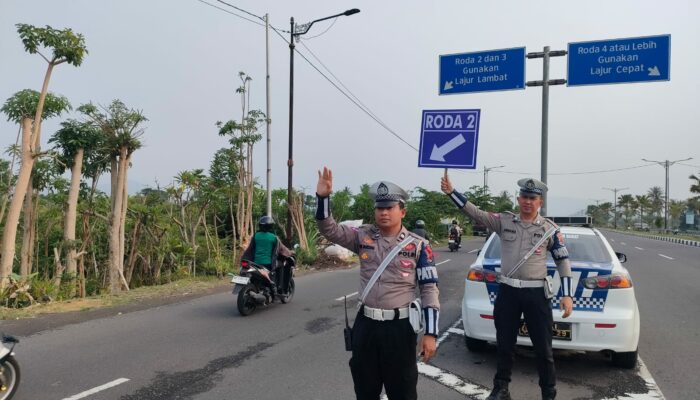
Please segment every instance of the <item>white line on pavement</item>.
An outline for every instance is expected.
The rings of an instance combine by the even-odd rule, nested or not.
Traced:
[[[471,254],[478,251],[479,250],[481,249],[478,248],[476,249],[474,249],[468,252],[468,254]]]
[[[418,372],[426,377],[431,378],[441,384],[467,396],[473,396],[480,399],[485,399],[490,393],[489,389],[479,385],[464,380],[460,377],[447,371],[421,362],[417,362]],[[641,358],[638,358],[639,370],[639,375],[647,384],[648,392],[643,394],[624,394],[619,397],[604,400],[665,400],[665,397]],[[461,317],[455,322],[437,339],[436,348],[451,334],[464,335],[464,330],[457,328],[462,322]],[[388,400],[387,396],[383,395],[380,400]]]
[[[647,393],[639,394],[625,394],[620,397],[609,399],[603,399],[606,400],[615,400],[619,399],[630,400],[665,400],[665,397],[658,386],[648,370],[646,366],[643,362],[641,358],[638,358],[639,370],[639,376],[645,380],[647,387],[649,391]]]
[[[670,260],[674,260],[674,258],[664,255],[659,253],[658,255],[662,257]]]
[[[447,262],[451,261],[451,259],[446,259],[448,260],[445,260],[434,265],[438,266]]]
[[[62,400],[76,400],[84,398],[91,395],[129,381],[129,379],[125,378],[120,378],[115,380],[94,388],[64,399]]]
[[[337,301],[342,301],[345,297],[350,298],[358,294],[358,292],[354,292],[345,296],[341,296],[341,297],[334,299]]]
[[[463,329],[455,328],[449,328],[448,331],[450,333],[460,335],[464,335],[464,333],[465,333]]]
[[[626,243],[624,242],[620,242],[621,245],[626,245]]]
[[[464,381],[459,376],[455,375],[436,367],[420,362],[418,364],[418,372],[427,377],[432,378],[441,384],[454,390],[461,394],[469,396],[477,396],[480,398],[485,398],[489,395],[490,391],[483,387]]]
[[[641,250],[645,250],[643,248],[635,246],[636,249]]]

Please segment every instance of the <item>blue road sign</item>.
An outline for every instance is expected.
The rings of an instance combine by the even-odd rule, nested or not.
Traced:
[[[571,86],[655,81],[670,81],[670,35],[654,36],[572,43],[568,43],[568,62],[567,85]]]
[[[422,117],[420,145],[418,166],[422,167],[476,169],[476,159],[480,118],[480,110],[474,109],[472,110],[424,110]]]
[[[525,89],[525,47],[458,54],[443,55],[439,57],[440,68],[439,73],[439,94],[443,95],[476,92]]]

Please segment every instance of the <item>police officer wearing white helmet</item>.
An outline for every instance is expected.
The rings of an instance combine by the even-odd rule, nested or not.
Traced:
[[[562,294],[561,301],[562,317],[566,318],[571,314],[573,306],[572,296],[573,292],[570,261],[563,237],[554,223],[540,215],[538,211],[543,202],[542,195],[548,189],[545,184],[535,179],[522,179],[518,181],[520,192],[518,197],[519,215],[511,213],[491,213],[483,211],[471,203],[460,193],[453,189],[446,170],[441,181],[441,188],[465,214],[485,225],[500,237],[502,251],[498,293],[494,306],[494,320],[497,333],[497,370],[494,380],[494,388],[487,400],[511,400],[508,387],[511,377],[514,350],[521,318],[523,314],[535,350],[542,398],[548,400],[556,398],[554,362],[552,348],[552,327],[553,321],[551,301],[551,280],[546,273],[547,250],[551,253],[560,276]]]
[[[370,194],[375,201],[374,224],[368,224],[355,228],[337,224],[331,214],[329,197],[332,191],[333,180],[332,171],[325,167],[319,174],[317,189],[317,225],[321,234],[329,240],[358,254],[360,261],[360,307],[352,329],[350,366],[357,400],[378,400],[383,386],[390,400],[413,400],[417,398],[417,378],[416,349],[418,333],[423,333],[420,347],[423,360],[427,362],[435,354],[440,304],[438,299],[437,274],[433,259],[432,249],[425,239],[407,230],[401,223],[406,214],[407,193],[396,184],[386,181],[377,182],[370,187]],[[421,295],[416,300],[416,287]]]

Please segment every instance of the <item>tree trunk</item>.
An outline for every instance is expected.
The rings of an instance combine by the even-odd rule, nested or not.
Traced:
[[[120,239],[120,223],[122,219],[122,215],[124,175],[123,171],[127,168],[127,148],[122,146],[119,150],[119,160],[116,169],[112,170],[113,177],[112,208],[110,215],[108,239],[109,241],[109,281],[110,293],[115,294],[121,292],[123,273],[123,259],[119,259],[123,253],[119,246],[123,243]]]
[[[30,177],[23,205],[23,224],[22,245],[20,253],[20,276],[24,278],[28,276],[31,270],[34,247],[34,243],[32,235],[34,226],[33,191],[33,185]]]
[[[77,206],[82,172],[82,168],[84,149],[80,148],[75,155],[71,172],[71,180],[66,207],[66,212],[64,224],[64,247],[66,252],[65,259],[66,272],[71,280],[75,279],[77,274],[76,226],[77,220]],[[74,298],[75,294],[75,285],[71,285],[69,296]]]
[[[34,163],[34,156],[31,149],[31,140],[32,120],[28,118],[24,118],[22,122],[23,127],[21,164],[15,191],[8,212],[6,223],[3,231],[2,242],[0,246],[0,289],[4,288],[8,282],[12,269],[15,253],[15,245],[17,229],[21,210],[25,197]]]
[[[6,210],[10,197],[13,188],[12,185],[12,179],[16,158],[16,154],[17,153],[13,152],[11,161],[8,168],[7,173],[7,191],[2,199],[2,203],[0,206],[0,224],[4,219]],[[22,129],[22,124],[18,124],[18,129],[15,146],[18,146],[21,135]]]

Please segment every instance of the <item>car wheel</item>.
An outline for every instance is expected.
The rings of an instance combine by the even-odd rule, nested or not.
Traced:
[[[612,354],[612,362],[614,366],[627,369],[633,369],[637,364],[638,355],[638,351],[634,351],[632,352],[617,352]]]
[[[472,338],[468,336],[465,335],[465,338],[466,346],[470,352],[483,352],[487,347],[487,342],[483,340]]]

